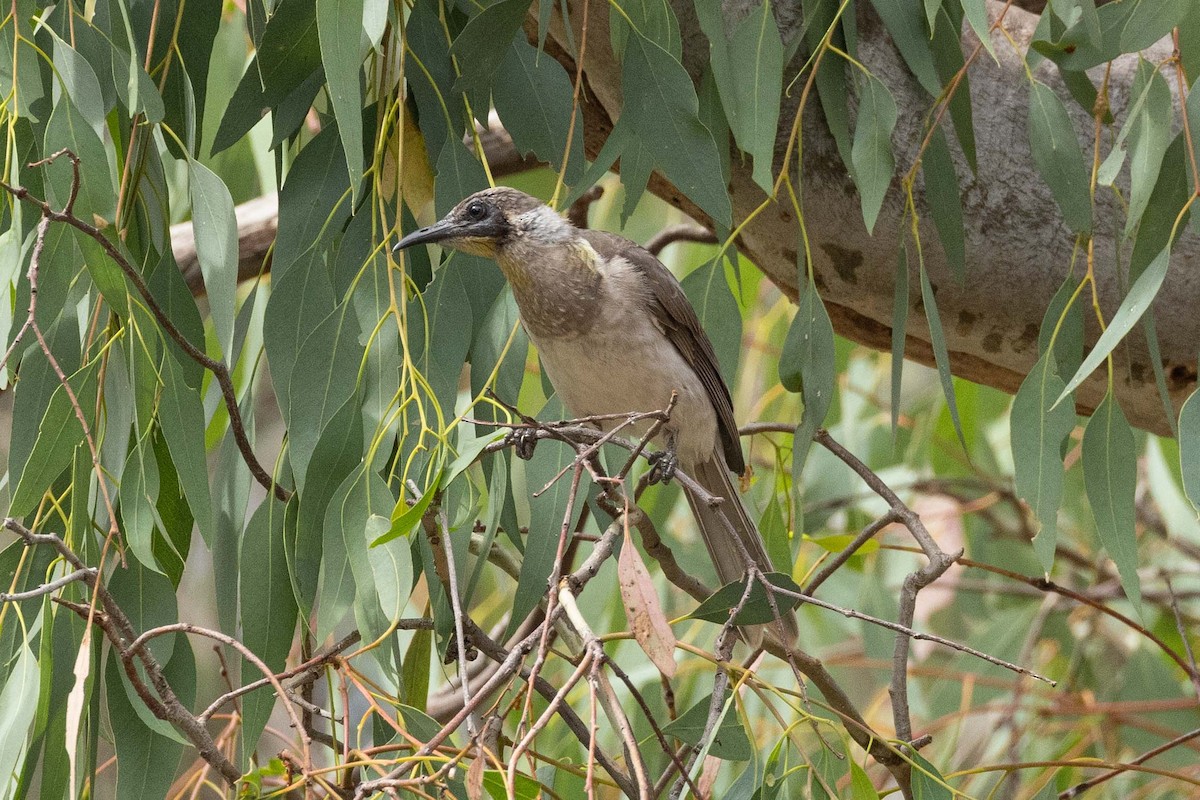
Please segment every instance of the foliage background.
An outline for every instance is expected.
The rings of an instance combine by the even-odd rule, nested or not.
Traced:
[[[801,584],[889,508],[828,450],[800,446],[820,424],[916,509],[944,551],[967,554],[920,595],[913,625],[1058,680],[1054,689],[956,651],[917,643],[905,667],[914,734],[931,734],[909,791],[924,797],[1049,797],[1119,767],[1095,792],[1114,797],[1188,797],[1195,792],[1197,674],[1187,636],[1196,618],[1196,408],[1183,406],[1177,441],[1132,431],[1113,399],[1093,418],[1076,418],[1066,389],[1104,363],[1159,289],[1195,192],[1196,103],[1185,90],[1196,64],[1145,60],[1124,107],[1098,108],[1094,140],[1078,136],[1065,108],[1091,105],[1108,60],[1196,30],[1188,3],[1051,3],[1030,67],[1062,73],[1075,96],[1053,92],[1032,70],[1015,103],[1029,103],[1029,146],[1077,252],[1039,334],[1042,355],[1015,398],[950,377],[953,325],[942,332],[924,250],[963,251],[958,188],[973,160],[969,87],[953,79],[972,51],[954,33],[989,26],[983,2],[805,4],[805,35],[785,41],[770,5],[737,20],[694,6],[708,40],[708,70],[697,87],[684,69],[677,8],[651,2],[589,7],[608,18],[623,71],[624,114],[600,148],[585,143],[575,76],[537,46],[562,10],[547,2],[389,4],[373,0],[40,3],[15,0],[0,26],[6,180],[74,219],[45,217],[13,189],[0,209],[0,330],[13,345],[1,376],[10,423],[3,488],[13,541],[2,551],[0,797],[191,797],[232,793],[179,714],[155,714],[155,672],[125,635],[85,624],[88,603],[111,599],[137,635],[181,620],[233,638],[281,674],[357,631],[363,636],[282,703],[261,688],[214,712],[207,733],[252,795],[296,790],[333,796],[398,767],[461,705],[443,657],[457,639],[428,527],[451,543],[464,605],[481,628],[503,641],[544,598],[569,486],[532,497],[573,455],[550,441],[526,464],[504,448],[476,460],[504,411],[484,390],[545,421],[563,417],[518,327],[512,297],[489,262],[415,252],[396,262],[388,244],[494,179],[479,129],[492,107],[518,150],[550,165],[503,179],[565,208],[599,180],[588,223],[643,242],[683,217],[643,191],[648,181],[669,181],[716,232],[719,244],[674,243],[662,253],[699,310],[733,388],[739,418],[800,429],[746,438],[756,473],[746,497],[779,564]],[[800,224],[795,229],[801,312],[732,248],[738,229],[723,176],[748,157],[758,186],[803,221],[802,120],[780,118],[780,94],[815,88],[803,112],[831,129],[870,228],[885,203],[903,202],[909,221],[931,216],[937,233],[904,244],[897,278],[922,299],[939,368],[931,371],[832,337]],[[895,777],[862,751],[816,690],[802,703],[788,666],[768,656],[726,714],[705,775],[719,796],[880,796]],[[587,622],[652,712],[647,719],[624,683],[616,687],[653,780],[670,765],[651,728],[709,705],[719,625],[678,620],[677,674],[666,683],[630,635],[613,558],[580,596]],[[804,650],[822,659],[875,732],[897,733],[888,692],[896,633],[807,604],[799,610]],[[820,599],[894,621],[905,575],[925,565],[899,525],[867,541],[821,589]],[[227,641],[217,655],[202,634],[172,630],[150,639],[149,650],[186,715],[261,674]],[[895,75],[869,75],[854,56],[858,15],[879,16],[926,96],[923,161],[895,163]],[[541,730],[512,790],[580,796],[589,750],[555,717]],[[502,796],[511,743],[476,749],[461,729],[423,768],[451,793]],[[676,487],[649,490],[641,502],[688,573],[713,582]],[[235,205],[278,190],[278,231],[267,261],[240,266]],[[1120,198],[1126,261],[1098,265],[1088,245],[1097,195]],[[547,706],[516,681],[498,699],[504,737],[519,738]],[[195,294],[178,268],[172,223],[191,222],[201,280]],[[1127,299],[1115,313],[1090,300],[1097,270],[1117,271]],[[562,687],[582,652],[569,637],[547,656],[543,676]],[[645,556],[669,620],[696,608]],[[598,749],[626,768],[619,734],[600,712]],[[596,703],[583,682],[565,700],[586,721]],[[593,496],[582,551],[609,525]],[[56,541],[97,573],[57,587],[51,582],[75,571]],[[29,166],[65,147],[80,158],[77,197],[68,160]],[[687,716],[667,732],[694,745],[704,725]],[[1111,331],[1084,354],[1084,317]],[[774,157],[791,129],[793,162]],[[464,760],[453,775],[436,772],[458,753]],[[289,707],[312,740],[289,728]],[[901,345],[907,304],[896,304]],[[246,435],[239,448],[231,405]]]

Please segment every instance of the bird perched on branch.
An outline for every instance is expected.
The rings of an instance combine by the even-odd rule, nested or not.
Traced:
[[[743,474],[745,466],[729,391],[721,376],[713,347],[676,278],[652,253],[615,234],[578,228],[539,200],[512,188],[498,187],[478,192],[463,200],[438,223],[406,235],[394,248],[398,250],[428,242],[495,260],[512,287],[523,324],[558,395],[573,415],[586,416],[648,412],[665,408],[674,391],[678,401],[658,437],[664,450],[653,455],[652,479],[670,480],[676,466],[722,503],[713,506],[685,492],[722,584],[743,579],[749,558],[762,573],[774,571],[760,535],[738,496],[731,473]],[[795,619],[781,597],[785,638],[789,642],[795,638]],[[636,433],[644,433],[651,423],[647,420]]]

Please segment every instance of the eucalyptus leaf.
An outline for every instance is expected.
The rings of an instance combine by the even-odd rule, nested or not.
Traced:
[[[897,108],[894,100],[885,85],[873,76],[869,76],[862,88],[851,153],[855,181],[860,194],[864,220],[868,233],[872,232],[893,176],[895,165],[891,138],[897,119]]]
[[[1057,538],[1057,513],[1061,503],[1064,470],[1061,452],[1062,444],[1075,425],[1075,411],[1068,405],[1054,403],[1065,385],[1058,373],[1053,349],[1048,350],[1038,361],[1023,382],[1014,399],[1011,415],[1011,439],[1016,494],[1028,504],[1033,512],[1037,528],[1033,543],[1044,570],[1048,572],[1052,566]]]
[[[1086,491],[1101,543],[1116,564],[1123,588],[1135,607],[1141,607],[1141,589],[1137,571],[1138,559],[1135,526],[1135,493],[1137,477],[1137,451],[1132,430],[1110,390],[1087,424],[1082,441],[1082,461]]]
[[[1034,160],[1040,174],[1047,184],[1069,227],[1080,234],[1090,232],[1092,225],[1092,204],[1089,189],[1089,174],[1085,165],[1083,153],[1073,125],[1064,105],[1055,92],[1043,83],[1033,81],[1029,105],[1029,137]]]
[[[322,63],[346,161],[349,183],[356,201],[361,190],[363,171],[363,146],[362,95],[360,83],[363,55],[362,41],[363,37],[364,0],[316,0],[316,18]]]
[[[1170,263],[1171,248],[1167,247],[1151,262],[1137,279],[1080,367],[1066,385],[1056,403],[1060,403],[1084,381],[1101,364],[1144,314],[1159,291]]]

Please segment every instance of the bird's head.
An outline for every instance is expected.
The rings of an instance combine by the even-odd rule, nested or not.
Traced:
[[[402,238],[393,250],[397,251],[419,244],[435,243],[473,255],[496,259],[512,242],[541,228],[570,229],[569,223],[535,197],[507,187],[495,187],[475,193],[458,203],[443,219],[432,225],[413,232]]]

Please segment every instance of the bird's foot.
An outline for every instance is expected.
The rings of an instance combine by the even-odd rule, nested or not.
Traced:
[[[505,439],[505,444],[511,444],[518,458],[528,461],[533,457],[538,440],[538,432],[535,428],[525,427],[512,428]]]
[[[650,485],[661,483],[665,485],[670,483],[677,469],[679,460],[673,449],[651,453],[648,457],[651,467],[647,475],[647,481]]]

